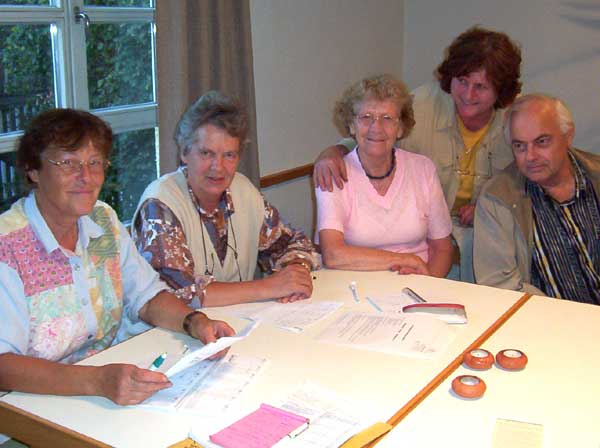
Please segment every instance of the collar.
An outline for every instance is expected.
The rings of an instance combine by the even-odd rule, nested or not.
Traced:
[[[206,217],[212,217],[218,210],[224,213],[225,217],[231,216],[235,211],[234,205],[231,192],[229,188],[224,191],[220,199],[216,209],[208,212],[201,207],[192,189],[188,179],[188,171],[187,166],[181,166],[179,169],[183,174],[186,180],[187,188],[194,206],[200,214]]]
[[[62,249],[48,226],[37,205],[35,197],[35,189],[29,193],[25,200],[24,207],[25,214],[34,233],[43,246],[47,253],[51,253],[57,249]],[[104,231],[101,226],[94,222],[89,216],[86,215],[79,218],[77,222],[78,228],[78,237],[77,248],[87,248],[91,238],[97,238],[103,235]]]

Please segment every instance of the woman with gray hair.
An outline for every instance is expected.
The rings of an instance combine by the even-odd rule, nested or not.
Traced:
[[[247,135],[247,115],[237,101],[216,91],[210,91],[203,95],[184,113],[177,126],[175,139],[179,148],[182,165],[177,171],[165,175],[150,184],[142,195],[133,221],[132,234],[139,251],[159,273],[162,279],[174,289],[176,295],[186,303],[196,307],[220,306],[273,298],[286,302],[309,298],[312,292],[311,270],[319,268],[318,257],[310,240],[302,233],[284,224],[276,208],[269,204],[247,178],[237,171],[241,151]],[[254,281],[254,274],[257,262],[262,271],[273,275]]]
[[[334,122],[343,136],[354,136],[357,142],[355,149],[344,157],[345,167],[349,181],[343,190],[323,191],[316,189],[318,208],[317,234],[321,244],[324,265],[331,268],[359,270],[393,270],[403,273],[416,273],[444,277],[450,269],[452,248],[450,240],[452,225],[435,167],[428,157],[407,152],[394,146],[396,140],[407,136],[414,125],[412,99],[404,84],[388,74],[362,79],[346,90],[334,108]]]

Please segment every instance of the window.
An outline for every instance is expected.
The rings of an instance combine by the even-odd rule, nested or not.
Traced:
[[[124,222],[131,218],[144,187],[158,176],[158,143],[156,109],[154,0],[0,0],[0,210],[4,212],[24,191],[24,185],[14,166],[15,145],[26,123],[39,112],[56,107],[71,107],[89,110],[104,119],[112,126],[115,136],[110,168],[100,198],[111,204]]]

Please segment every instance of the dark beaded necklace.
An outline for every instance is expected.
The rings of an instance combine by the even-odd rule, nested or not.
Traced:
[[[391,155],[391,162],[389,170],[383,175],[381,176],[374,176],[368,173],[364,166],[360,157],[360,153],[358,149],[357,148],[357,153],[359,161],[363,170],[368,178],[372,180],[381,180],[386,178],[390,176],[393,171],[395,167],[395,148],[392,148]]]

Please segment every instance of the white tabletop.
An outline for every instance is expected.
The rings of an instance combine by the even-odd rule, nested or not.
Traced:
[[[420,276],[402,276],[389,272],[373,272],[367,273],[323,270],[315,273],[313,300],[331,300],[344,302],[344,306],[331,316],[300,333],[296,334],[262,324],[246,339],[233,346],[230,352],[266,358],[270,361],[265,370],[240,400],[242,408],[253,410],[262,402],[273,402],[286,396],[303,381],[308,379],[354,401],[360,405],[376,410],[375,418],[385,421],[420,390],[497,319],[504,312],[521,297],[521,293]],[[433,360],[418,359],[361,350],[317,342],[314,337],[328,323],[342,312],[350,310],[374,311],[364,299],[365,295],[381,295],[399,292],[405,286],[409,286],[431,301],[463,303],[467,309],[470,324],[452,327],[457,336],[448,350]],[[105,443],[122,447],[164,447],[186,438],[195,417],[178,414],[172,414],[134,407],[119,407],[106,399],[98,397],[58,397],[11,393],[0,400]],[[151,350],[152,354],[165,351],[184,336],[161,330],[152,330],[88,359],[85,363],[100,364],[111,362],[127,362],[131,354]],[[238,330],[244,321],[228,318],[225,309],[208,310],[209,315],[231,321]],[[349,288],[350,281],[356,281],[362,300],[358,304],[353,301]]]
[[[494,366],[490,370],[478,371],[462,366],[442,384],[392,431],[377,447],[389,447],[408,446],[417,448],[438,446],[468,448],[492,447],[494,426],[498,418],[543,425],[543,448],[550,448],[596,448],[600,447],[600,379],[600,307],[541,297],[533,297],[481,347],[495,354],[499,351],[508,348],[520,349],[528,356],[528,363],[523,371],[507,371]],[[461,399],[451,393],[451,382],[457,375],[474,374],[486,382],[487,390],[481,398],[473,400]]]

